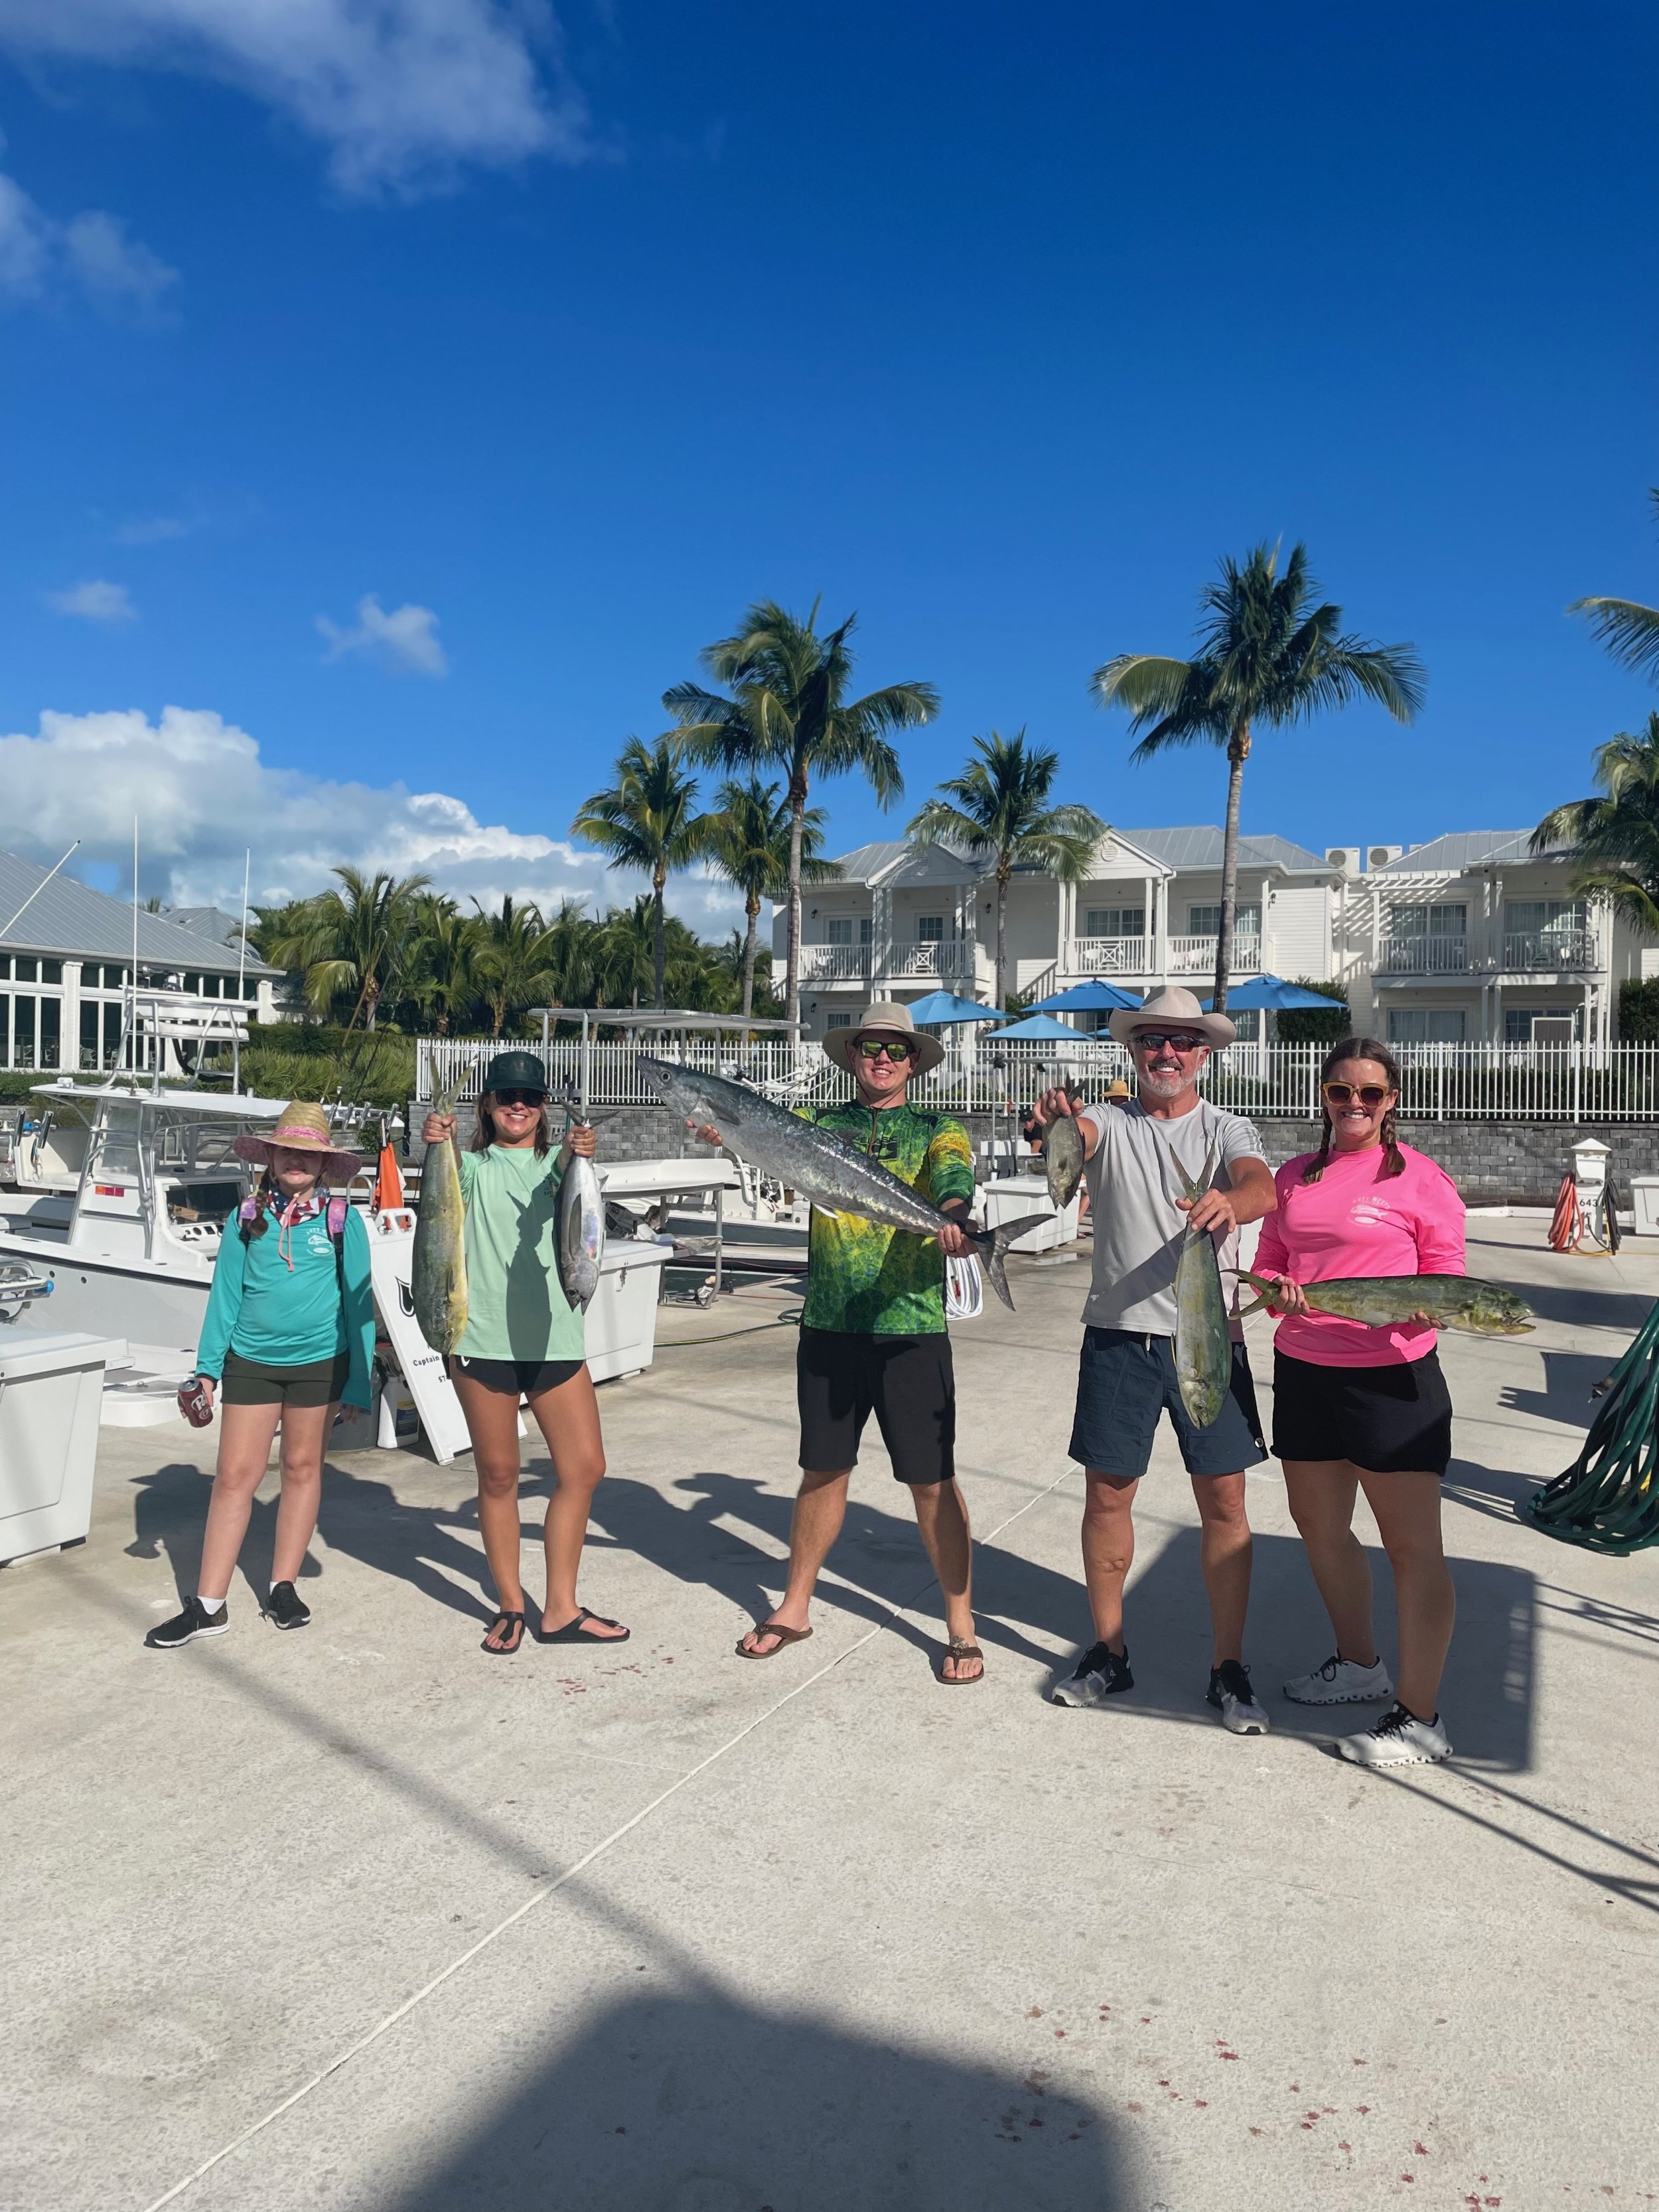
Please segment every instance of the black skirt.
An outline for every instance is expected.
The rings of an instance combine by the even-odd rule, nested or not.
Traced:
[[[1373,1366],[1324,1366],[1275,1352],[1273,1450],[1282,1460],[1305,1462],[1346,1461],[1371,1473],[1430,1471],[1443,1476],[1451,1456],[1452,1401],[1435,1351],[1416,1360]]]

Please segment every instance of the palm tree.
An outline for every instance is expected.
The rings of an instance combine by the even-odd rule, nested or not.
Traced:
[[[270,956],[276,964],[303,972],[307,1000],[316,1015],[325,1016],[341,994],[352,989],[356,994],[347,1027],[354,1027],[361,1015],[368,1031],[374,1030],[379,1004],[404,973],[414,933],[417,895],[429,886],[424,874],[399,878],[383,872],[369,878],[353,866],[343,866],[332,871],[343,888],[326,890],[285,913],[286,930],[272,945]]]
[[[1542,852],[1569,845],[1575,849],[1571,890],[1601,896],[1644,934],[1659,936],[1659,713],[1650,713],[1640,735],[1621,732],[1597,749],[1594,756],[1594,780],[1603,795],[1563,804],[1545,817],[1529,840],[1532,851]]]
[[[1342,609],[1320,599],[1304,545],[1297,544],[1279,575],[1277,550],[1259,544],[1241,564],[1224,557],[1218,579],[1200,592],[1197,653],[1190,659],[1135,653],[1120,653],[1096,670],[1091,684],[1099,705],[1124,707],[1132,715],[1131,731],[1145,732],[1130,758],[1142,762],[1169,747],[1203,742],[1224,746],[1230,767],[1214,1001],[1215,1011],[1225,1009],[1233,941],[1241,781],[1255,723],[1278,728],[1370,696],[1402,723],[1413,720],[1424,696],[1425,672],[1412,645],[1382,646],[1340,633]]]
[[[1659,677],[1659,609],[1626,599],[1592,596],[1573,602],[1567,611],[1584,615],[1598,639],[1619,661],[1637,671],[1645,670]],[[1650,490],[1650,497],[1659,510],[1659,487]],[[1628,741],[1621,737],[1611,741],[1613,745]]]
[[[781,902],[788,894],[793,813],[776,781],[764,784],[752,775],[746,782],[730,779],[719,788],[719,811],[708,817],[708,857],[715,872],[744,893],[746,927],[741,960],[742,1014],[752,1013],[758,917],[763,900]],[[839,866],[819,856],[826,820],[821,809],[810,809],[802,816],[801,872],[803,881],[818,882],[840,878]]]
[[[519,1014],[535,1003],[550,1000],[559,981],[555,945],[538,908],[530,901],[516,906],[510,894],[504,896],[500,915],[480,913],[481,941],[473,959],[481,995],[491,1018],[491,1036],[500,1038],[510,1014]]]
[[[416,900],[410,951],[408,992],[422,1020],[430,1020],[438,1036],[447,1035],[453,1022],[465,1018],[480,994],[476,960],[481,940],[478,917],[463,915],[450,897],[428,893]]]
[[[857,618],[851,615],[825,637],[817,634],[817,600],[804,623],[771,600],[759,600],[747,611],[738,632],[707,647],[700,659],[711,678],[728,687],[730,697],[688,682],[665,693],[663,703],[679,726],[682,744],[696,761],[755,774],[775,767],[785,771],[791,836],[787,888],[786,1017],[799,1021],[802,886],[807,803],[811,778],[861,771],[884,808],[902,794],[902,780],[890,733],[927,722],[939,712],[939,696],[933,685],[914,682],[890,685],[850,702],[845,697],[854,659],[846,642]]]
[[[1024,728],[1008,739],[996,732],[970,739],[980,757],[939,786],[942,795],[929,800],[908,825],[906,836],[922,847],[945,842],[975,858],[993,861],[996,890],[995,1003],[1000,1012],[1006,1008],[1006,903],[1008,885],[1017,867],[1071,884],[1085,876],[1107,825],[1085,805],[1049,805],[1048,799],[1058,765],[1057,752],[1029,750]]]
[[[653,899],[647,894],[638,897],[629,908],[610,908],[596,932],[594,954],[599,1005],[639,1006],[642,991],[652,988],[656,973],[659,944]]]
[[[664,893],[672,870],[689,866],[701,855],[706,842],[705,819],[695,813],[696,782],[682,771],[676,739],[663,735],[650,748],[635,736],[629,738],[617,763],[617,783],[585,800],[572,826],[572,833],[611,854],[610,866],[636,869],[651,876],[653,904],[654,1004],[660,1009],[665,1004],[665,939]]]

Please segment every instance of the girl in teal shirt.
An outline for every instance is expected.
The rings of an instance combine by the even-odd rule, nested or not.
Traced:
[[[467,1424],[478,1476],[478,1521],[499,1605],[482,1648],[495,1656],[517,1652],[527,1626],[520,1564],[519,1403],[523,1397],[546,1443],[556,1478],[545,1522],[546,1603],[532,1613],[528,1632],[536,1641],[587,1644],[625,1641],[629,1631],[580,1605],[575,1590],[592,1495],[605,1470],[599,1407],[585,1359],[583,1316],[563,1297],[554,1247],[556,1191],[571,1154],[593,1157],[593,1129],[575,1126],[556,1152],[548,1126],[545,1072],[535,1054],[520,1049],[495,1054],[485,1069],[474,1150],[461,1156],[468,1297],[468,1324],[451,1363],[451,1376]],[[428,1146],[449,1139],[455,1118],[431,1114],[423,1127]]]
[[[298,1102],[284,1109],[270,1137],[241,1136],[234,1150],[264,1168],[257,1192],[225,1225],[196,1358],[210,1412],[216,1395],[222,1409],[221,1440],[196,1594],[179,1615],[149,1632],[146,1644],[169,1650],[227,1629],[228,1589],[277,1426],[281,1423],[281,1483],[270,1592],[263,1612],[279,1629],[302,1627],[311,1616],[295,1588],[318,1517],[324,1453],[340,1403],[368,1408],[374,1329],[368,1232],[362,1214],[341,1200],[330,1200],[324,1184],[348,1181],[363,1164],[357,1155],[336,1149],[322,1108]]]

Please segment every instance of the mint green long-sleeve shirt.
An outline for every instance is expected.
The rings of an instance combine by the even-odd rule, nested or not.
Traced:
[[[370,1373],[374,1330],[368,1231],[361,1211],[348,1207],[343,1231],[342,1267],[337,1268],[325,1209],[298,1222],[285,1235],[270,1213],[264,1235],[243,1241],[235,1215],[226,1222],[196,1358],[198,1373],[218,1381],[228,1350],[261,1365],[300,1366],[349,1353],[349,1371],[343,1401],[366,1409],[370,1406]],[[294,1263],[291,1272],[279,1245],[286,1246]]]

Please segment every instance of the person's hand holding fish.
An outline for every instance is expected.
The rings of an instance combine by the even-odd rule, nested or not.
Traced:
[[[1069,1091],[1064,1085],[1046,1090],[1036,1101],[1032,1110],[1035,1118],[1045,1125],[1062,1118],[1076,1118],[1077,1104]]]
[[[1198,1232],[1206,1231],[1224,1235],[1231,1233],[1238,1226],[1231,1194],[1224,1189],[1212,1188],[1206,1190],[1195,1200],[1179,1198],[1174,1203],[1188,1216],[1188,1228]]]
[[[561,1165],[564,1164],[572,1154],[592,1160],[597,1154],[597,1132],[591,1124],[577,1121],[573,1123],[566,1134],[561,1151]]]
[[[422,1134],[424,1142],[430,1146],[443,1143],[454,1134],[456,1128],[456,1115],[429,1111],[423,1126]]]

